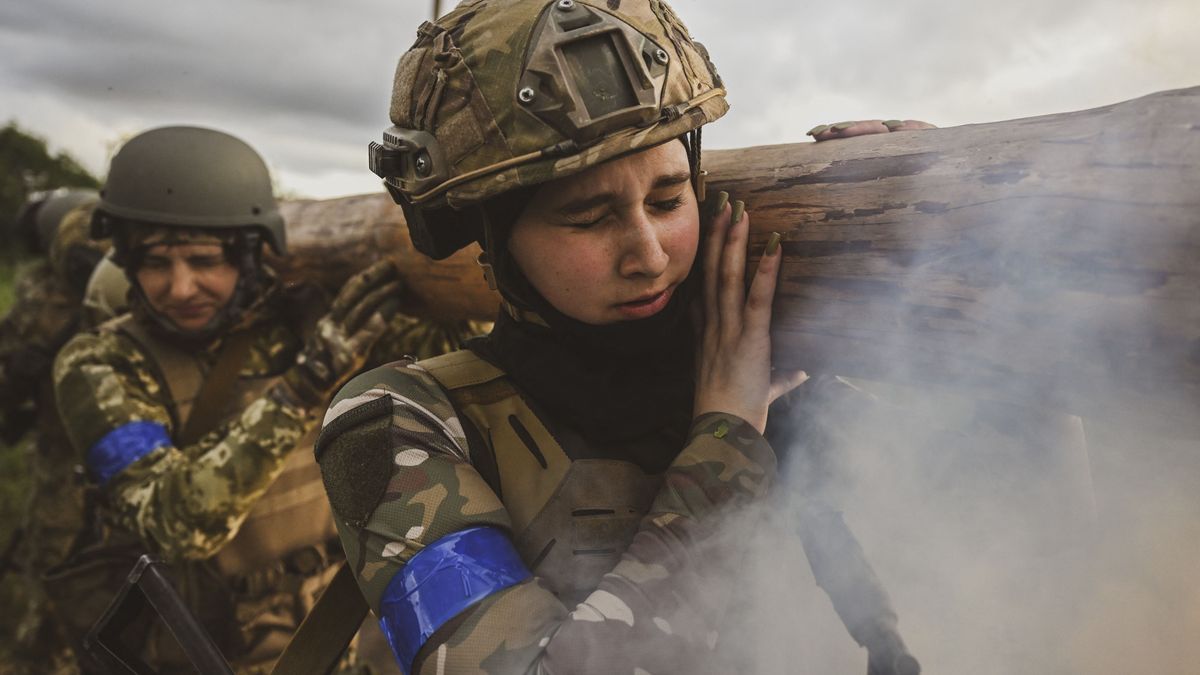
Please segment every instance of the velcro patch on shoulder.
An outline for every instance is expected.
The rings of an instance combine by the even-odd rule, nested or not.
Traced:
[[[315,447],[316,458],[321,470],[323,481],[332,509],[352,526],[362,527],[384,494],[391,477],[392,455],[389,439],[392,404],[391,398],[381,397],[360,406],[338,417],[323,429]]]

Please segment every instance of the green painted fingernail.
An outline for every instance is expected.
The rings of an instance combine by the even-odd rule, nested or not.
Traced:
[[[895,126],[899,126],[903,124],[903,120],[887,120],[882,123],[886,126],[890,128],[889,129]]]
[[[814,136],[827,131],[831,126],[823,124],[814,127],[807,132],[806,135]]]
[[[773,232],[767,242],[764,254],[766,256],[774,256],[779,249],[781,241],[781,234],[778,232]]]
[[[833,125],[832,129],[839,131],[843,131],[850,128],[857,123],[852,121],[846,121],[848,122],[843,122]]]
[[[728,202],[729,198],[729,193],[726,191],[719,191],[714,198],[711,214],[714,216],[722,211]]]
[[[733,225],[739,223],[744,214],[745,206],[744,202],[741,200],[735,200],[732,205],[732,208],[730,224]]]

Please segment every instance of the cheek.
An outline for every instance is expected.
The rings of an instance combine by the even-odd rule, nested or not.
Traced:
[[[236,269],[230,265],[210,270],[204,274],[202,284],[207,292],[222,302],[226,301],[233,295],[239,275]]]
[[[527,255],[526,260],[520,261],[527,277],[539,292],[548,297],[560,294],[578,294],[607,281],[607,271],[611,266],[605,253],[605,247],[586,236],[566,236],[550,244],[539,248],[536,259],[532,259]]]
[[[692,265],[699,249],[700,229],[696,206],[693,202],[687,209],[681,209],[678,218],[672,218],[662,235],[661,244],[672,260],[672,265],[678,268],[689,269]]]
[[[159,270],[152,270],[142,269],[137,272],[136,277],[137,282],[145,296],[152,300],[167,291],[169,284],[169,275]]]

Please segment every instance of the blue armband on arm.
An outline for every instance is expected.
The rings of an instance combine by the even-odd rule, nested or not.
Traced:
[[[110,431],[90,448],[86,455],[86,463],[94,479],[102,486],[137,460],[158,448],[171,445],[172,441],[163,425],[157,422],[141,421],[134,421]]]
[[[505,532],[493,527],[478,526],[443,536],[417,553],[391,579],[381,599],[379,618],[381,627],[401,668],[409,674],[419,650],[436,630],[456,616],[488,596],[528,579],[531,575]]]

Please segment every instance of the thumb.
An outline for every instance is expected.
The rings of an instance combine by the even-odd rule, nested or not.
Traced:
[[[780,397],[790,392],[802,384],[809,379],[808,373],[801,369],[780,369],[772,372],[769,393],[769,402],[773,402]]]

